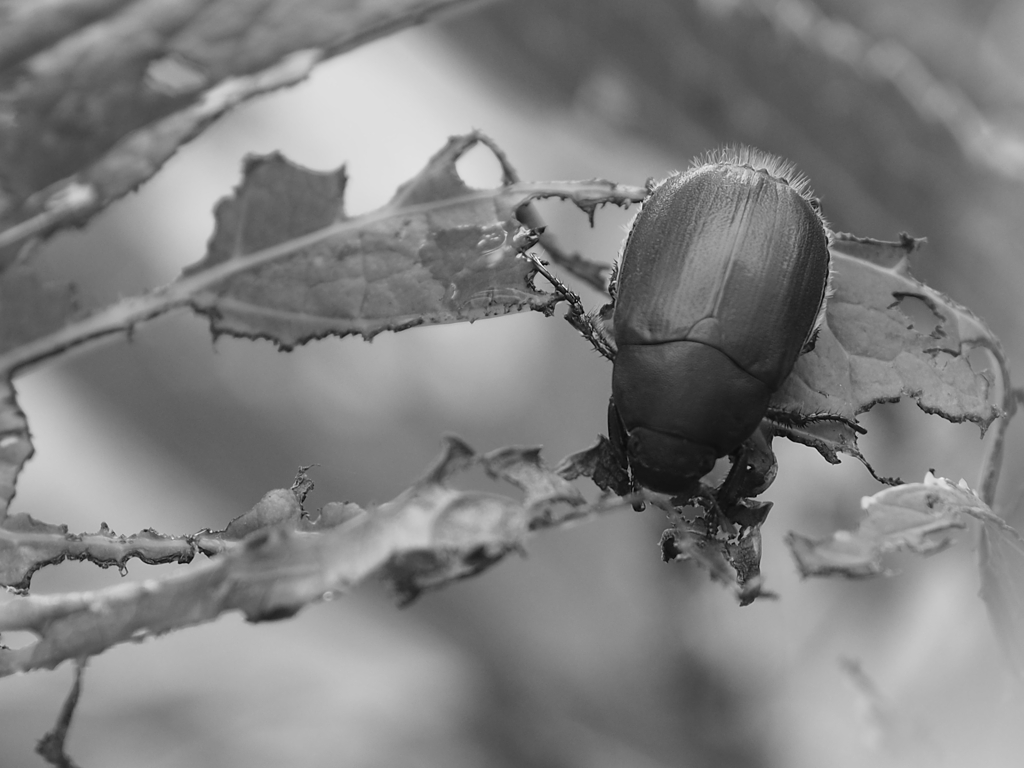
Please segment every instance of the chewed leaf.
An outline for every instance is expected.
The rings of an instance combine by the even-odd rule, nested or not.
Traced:
[[[441,457],[422,479],[385,504],[368,510],[349,503],[328,503],[318,515],[306,515],[301,501],[309,486],[297,481],[292,488],[272,491],[218,535],[207,532],[163,542],[187,555],[191,547],[215,556],[184,573],[78,594],[19,597],[0,605],[0,632],[23,630],[36,634],[37,642],[17,649],[0,648],[0,677],[22,670],[51,668],[66,659],[92,656],[115,644],[212,620],[225,611],[240,610],[251,622],[288,618],[307,604],[330,597],[374,576],[385,580],[407,601],[428,590],[478,573],[512,552],[520,551],[525,540],[537,529],[556,526],[623,508],[624,500],[610,496],[588,504],[562,477],[542,464],[536,449],[507,448],[480,457],[458,439],[450,438]],[[510,482],[522,492],[517,496],[456,489],[451,481],[467,469],[480,464],[489,476]],[[107,537],[108,552],[121,558],[136,541],[145,553],[157,541],[149,531],[133,537]],[[69,545],[103,547],[103,530],[89,543],[81,536],[68,538]],[[59,536],[40,528],[37,540],[55,542]]]
[[[609,440],[602,435],[594,445],[589,448],[565,457],[554,471],[567,480],[571,480],[583,476],[591,478],[601,490],[623,496],[631,493],[632,487],[628,473],[615,457]]]
[[[525,494],[524,503],[529,506],[547,502],[564,501],[574,505],[584,503],[584,499],[579,490],[555,470],[551,470],[542,463],[539,448],[527,448],[509,447],[491,452],[482,457],[481,461],[488,474],[497,479],[502,479],[520,488]]]
[[[826,539],[813,540],[794,533],[788,534],[787,541],[803,576],[841,575],[851,577],[875,576],[885,572],[883,558],[888,553],[904,550],[923,555],[931,554],[946,548],[951,542],[950,531],[965,528],[962,514],[972,514],[987,507],[965,484],[957,485],[928,473],[922,483],[907,484],[885,489],[861,500],[866,516],[856,531],[839,531]]]
[[[814,448],[830,464],[840,464],[840,452],[851,456],[861,461],[876,480],[887,485],[898,485],[903,482],[899,479],[880,475],[864,456],[858,447],[857,436],[864,432],[851,421],[823,419],[802,424],[787,424],[772,420],[770,415],[767,420],[773,434],[784,436],[795,442]]]
[[[908,256],[912,253],[924,242],[923,238],[914,238],[905,233],[900,233],[900,241],[881,241],[876,239],[859,237],[848,233],[833,233],[833,249],[837,249],[846,255],[867,261],[884,268],[893,269],[905,269]]]
[[[248,160],[244,180],[234,195],[218,204],[216,228],[205,258],[185,271],[188,276],[228,266],[240,267],[192,297],[193,308],[209,316],[213,332],[272,339],[286,349],[314,338],[358,333],[368,338],[384,330],[399,330],[421,324],[472,320],[527,309],[549,312],[560,297],[532,287],[533,264],[517,256],[535,241],[514,216],[523,196],[503,194],[506,187],[488,191],[471,190],[459,176],[454,163],[469,149],[482,141],[496,151],[491,143],[476,134],[454,138],[378,212],[350,220],[343,213],[345,172],[320,173],[300,168],[277,154]],[[296,240],[330,227],[332,231],[296,248]]]
[[[386,33],[420,23],[434,13],[458,4],[463,0],[392,0],[369,9],[356,2],[327,2],[301,13],[287,0],[194,5],[171,0],[152,2],[111,2],[27,6],[15,12],[0,3],[0,78],[4,115],[0,125],[0,272],[15,258],[20,240],[71,225],[81,226],[89,217],[152,177],[182,144],[194,138],[217,118],[248,98],[302,81],[320,61],[345,52]]]
[[[762,543],[760,529],[772,506],[770,502],[743,500],[735,503],[733,508],[724,511],[726,516],[746,521],[740,525],[727,524],[731,530],[724,529],[718,514],[707,511],[702,515],[688,517],[657,494],[649,496],[653,504],[667,513],[674,525],[663,533],[660,545],[664,562],[693,561],[706,570],[711,580],[736,588],[736,596],[742,607],[760,598],[776,598],[775,594],[764,589],[764,581],[760,569]]]
[[[1000,355],[1000,343],[983,322],[965,308],[910,276],[905,257],[919,242],[906,238],[900,243],[887,243],[838,235],[832,247],[834,293],[828,301],[826,318],[812,350],[799,357],[793,372],[771,401],[773,409],[808,414],[829,414],[850,419],[879,403],[910,397],[925,411],[955,422],[972,421],[985,430],[1000,413],[989,398],[991,376],[973,369],[967,355],[978,346]],[[901,305],[907,301],[920,301],[927,308],[930,318],[921,328]],[[856,451],[855,435],[848,430],[831,447],[849,453]]]
[[[538,291],[532,281],[539,261],[519,255],[536,241],[537,233],[521,224],[533,200],[552,197],[569,201],[590,215],[605,203],[627,207],[645,198],[647,188],[619,185],[606,180],[538,182],[519,181],[501,150],[482,134],[453,138],[422,172],[400,188],[391,202],[374,212],[349,219],[343,212],[345,172],[319,173],[299,168],[277,154],[248,162],[246,178],[234,197],[217,207],[217,226],[207,255],[175,282],[79,317],[71,288],[49,285],[34,272],[17,263],[0,276],[0,380],[7,382],[15,372],[95,338],[129,332],[140,323],[187,305],[209,316],[213,332],[272,339],[283,349],[323,336],[359,333],[368,338],[384,329],[399,330],[417,325],[479,319],[531,308],[549,314],[563,294]],[[0,391],[0,515],[12,496],[17,475],[31,451],[27,428],[9,387]],[[487,190],[470,189],[459,176],[455,164],[461,155],[480,142],[496,156],[503,171],[500,186]],[[45,549],[88,559],[101,543],[54,535]],[[136,551],[127,539],[118,542],[118,563]],[[33,566],[28,562],[19,579],[29,579]],[[168,548],[160,545],[158,559],[172,556]],[[184,553],[189,547],[178,540],[174,546]],[[142,542],[148,552],[153,541]]]

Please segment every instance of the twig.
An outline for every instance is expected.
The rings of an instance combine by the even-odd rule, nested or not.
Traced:
[[[1001,349],[979,338],[975,344],[988,350],[991,357],[995,359],[1000,373],[1003,396],[1002,406],[1003,414],[997,421],[995,428],[995,434],[988,448],[980,470],[978,484],[978,495],[990,508],[994,506],[998,482],[1000,477],[1004,455],[1006,435],[1011,421],[1017,411],[1018,406],[1024,399],[1024,390],[1014,388],[1011,381],[1009,368]]]
[[[43,736],[36,745],[36,752],[48,762],[57,768],[77,768],[75,764],[65,751],[65,743],[73,715],[77,706],[81,691],[85,660],[79,658],[75,664],[74,680],[71,688],[63,704],[54,728]]]

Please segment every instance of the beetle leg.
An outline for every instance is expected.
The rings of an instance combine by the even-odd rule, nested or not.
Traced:
[[[619,269],[619,261],[617,260],[613,262],[608,285],[607,290],[613,306],[616,300]]]
[[[766,414],[766,418],[783,426],[800,427],[822,422],[829,422],[843,424],[858,434],[866,434],[866,430],[855,421],[849,418],[835,414],[824,413],[802,414],[798,412],[769,408]]]
[[[801,355],[808,353],[814,349],[820,333],[820,327],[814,329],[808,339],[805,343],[801,350]]]
[[[732,455],[732,466],[728,474],[716,492],[719,502],[728,507],[738,500],[757,496],[764,492],[775,479],[778,467],[776,458],[771,447],[772,432],[769,424],[762,423],[754,432]]]
[[[579,295],[570,289],[548,269],[546,264],[533,254],[524,252],[523,256],[532,262],[536,269],[551,283],[555,290],[569,305],[565,319],[584,336],[599,353],[610,360],[615,360],[616,348],[611,332],[610,323],[611,311],[606,311],[612,305],[608,305],[596,315],[587,312]]]
[[[640,487],[636,482],[629,464],[626,445],[628,439],[613,399],[609,399],[608,412],[609,443],[612,457],[617,464],[629,478],[629,486],[628,493],[636,493],[640,491]],[[632,504],[635,511],[642,511],[646,508],[644,501],[640,499]]]

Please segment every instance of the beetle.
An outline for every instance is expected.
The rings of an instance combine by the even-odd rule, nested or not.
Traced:
[[[736,454],[766,416],[770,399],[791,372],[800,354],[811,348],[824,316],[831,270],[828,229],[805,178],[788,162],[751,148],[729,148],[696,161],[687,172],[674,174],[655,186],[634,219],[613,278],[611,325],[616,349],[608,417],[612,452],[638,485],[663,493],[680,494],[694,491],[719,457]]]

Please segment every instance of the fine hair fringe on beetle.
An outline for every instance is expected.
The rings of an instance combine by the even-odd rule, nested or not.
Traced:
[[[790,374],[799,356],[813,347],[830,292],[830,232],[807,180],[790,162],[749,147],[728,147],[699,158],[688,169],[654,185],[633,220],[609,289],[613,301],[596,315],[581,316],[577,307],[577,323],[599,351],[613,360],[612,393],[608,411],[609,437],[614,460],[629,477],[628,486],[694,499],[703,493],[700,481],[723,455],[732,457],[732,470],[714,494],[726,506],[763,492],[774,479],[776,465],[770,446],[772,427],[842,419],[824,414],[769,413],[769,400]]]

